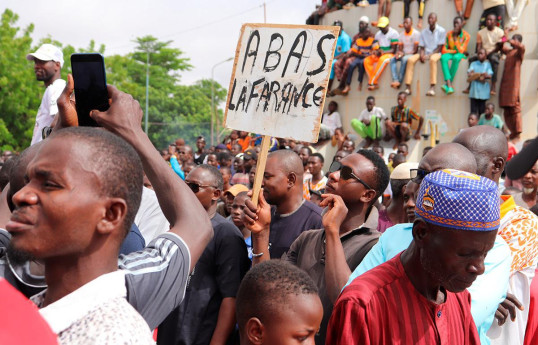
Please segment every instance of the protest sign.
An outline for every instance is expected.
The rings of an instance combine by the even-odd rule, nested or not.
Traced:
[[[236,52],[233,71],[228,94],[224,121],[226,127],[260,134],[309,142],[317,142],[321,117],[330,70],[340,28],[331,26],[284,25],[268,24],[243,24]]]

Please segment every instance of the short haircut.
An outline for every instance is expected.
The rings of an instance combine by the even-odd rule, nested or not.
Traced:
[[[265,323],[279,313],[286,312],[288,298],[291,294],[296,296],[305,295],[318,295],[318,290],[315,284],[308,274],[298,267],[283,260],[269,260],[256,265],[246,274],[241,283],[236,296],[236,311],[237,321],[240,331],[244,328],[247,322],[251,318],[256,317],[263,323]]]
[[[408,152],[408,147],[407,143],[403,142],[402,142],[398,144],[398,147],[405,147]]]
[[[228,152],[230,151],[223,151],[216,154],[217,160],[219,163],[227,161],[231,161],[232,159],[232,155]]]
[[[356,152],[360,154],[372,162],[374,169],[373,173],[374,177],[374,185],[370,186],[376,191],[376,198],[374,198],[373,203],[380,196],[382,195],[384,191],[387,187],[390,179],[390,173],[384,161],[378,154],[371,150],[367,149],[361,149]]]
[[[222,172],[225,171],[227,171],[231,176],[231,168],[229,167],[220,167],[220,171],[222,176]]]
[[[313,153],[313,154],[309,156],[312,157],[318,157],[323,165],[324,161],[324,158],[322,154],[315,152],[317,153]]]
[[[287,175],[292,172],[296,175],[298,179],[298,183],[302,183],[304,171],[303,163],[300,157],[292,150],[283,149],[281,150],[277,150],[272,152],[268,155],[268,159],[275,157],[278,162],[278,166],[285,175]]]
[[[495,13],[488,13],[486,17],[486,18],[492,16],[496,22],[497,18],[497,17]]]
[[[495,110],[495,105],[493,103],[489,102],[486,104],[486,108],[492,107],[493,110]]]
[[[393,159],[393,163],[392,164],[393,168],[397,167],[400,164],[406,162],[406,159],[404,155],[402,154],[396,154]]]
[[[411,16],[405,16],[404,18],[404,22],[406,18],[407,19],[411,20],[412,23],[413,20]]]
[[[408,179],[390,179],[390,184],[392,192],[393,199],[398,199],[402,197],[403,195],[403,187],[407,185],[408,182],[412,180]]]
[[[373,96],[368,96],[366,100],[366,101],[373,100],[375,103],[375,97]]]
[[[406,99],[408,94],[404,91],[400,91],[399,93],[398,91],[398,97],[402,95],[405,96]]]
[[[376,148],[380,149],[382,154],[384,154],[384,148],[382,146],[378,145],[379,146],[373,146],[372,148],[372,152],[374,149],[378,149]]]
[[[464,20],[463,17],[459,16],[456,16],[453,21],[455,22],[457,20],[463,23]]]
[[[520,34],[515,34],[511,37],[514,39],[520,42],[521,43],[523,39],[522,35]]]
[[[300,150],[305,149],[308,151],[309,156],[312,155],[313,152],[312,151],[310,148],[311,147],[306,146],[302,146]]]
[[[90,153],[84,157],[78,157],[97,174],[101,183],[100,192],[103,196],[119,198],[125,200],[127,207],[127,212],[123,224],[125,235],[127,235],[133,223],[140,204],[143,184],[143,169],[141,161],[137,153],[132,146],[121,138],[107,131],[101,129],[90,127],[71,127],[60,130],[52,136],[50,140],[62,140],[62,138],[73,138],[79,143],[90,149]]]
[[[470,114],[469,112],[468,119],[470,117],[474,117],[478,118],[479,117],[478,114],[471,112]]]
[[[215,184],[216,188],[222,191],[223,189],[223,184],[224,184],[222,175],[220,171],[215,167],[211,165],[205,164],[201,164],[194,168],[191,172],[198,169],[202,169],[208,172],[209,172],[212,177],[212,179]]]
[[[329,104],[329,106],[333,105],[335,106],[335,110],[339,109],[338,108],[338,103],[334,101],[331,101]]]

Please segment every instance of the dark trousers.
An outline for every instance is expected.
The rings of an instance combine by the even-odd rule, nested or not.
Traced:
[[[418,16],[419,18],[423,18],[425,0],[417,0],[418,4]],[[409,16],[410,6],[410,4],[411,0],[403,0],[404,4],[404,18]]]
[[[478,115],[478,117],[485,112],[486,104],[487,100],[478,99],[472,98],[470,98],[470,109],[471,113],[474,113]]]
[[[362,56],[358,57],[352,62],[351,63],[348,70],[346,84],[349,85],[351,84],[352,75],[355,68],[359,69],[358,70],[358,83],[362,83],[365,72],[364,65],[364,60],[366,57]]]

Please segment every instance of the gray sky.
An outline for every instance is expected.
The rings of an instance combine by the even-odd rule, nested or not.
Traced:
[[[25,27],[32,22],[35,26],[33,36],[35,42],[41,38],[49,36],[65,44],[70,44],[77,48],[86,47],[93,38],[97,45],[106,44],[105,55],[122,54],[132,51],[134,47],[132,40],[139,36],[152,35],[163,41],[173,40],[172,46],[179,48],[189,57],[194,68],[190,71],[182,73],[182,84],[190,84],[201,78],[211,78],[211,70],[214,65],[234,55],[241,25],[245,23],[262,23],[264,19],[263,0],[196,0],[192,1],[162,0],[81,0],[77,1],[71,0],[1,0],[1,9],[9,8],[19,15],[18,27]],[[304,24],[305,19],[314,9],[319,0],[266,0],[267,23],[296,24]],[[227,89],[233,63],[229,61],[215,68],[215,79]]]

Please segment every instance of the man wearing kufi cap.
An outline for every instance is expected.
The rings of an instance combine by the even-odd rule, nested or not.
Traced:
[[[392,193],[392,197],[388,206],[379,212],[378,231],[382,233],[388,228],[394,225],[408,222],[407,221],[407,215],[404,207],[404,195],[405,187],[410,180],[411,182],[411,169],[418,169],[418,163],[414,162],[404,162],[406,163],[399,164],[393,171],[390,176],[390,184]]]
[[[37,51],[26,56],[27,60],[34,61],[34,72],[38,81],[43,81],[46,88],[41,104],[38,110],[31,143],[32,145],[42,140],[42,132],[44,128],[52,125],[55,116],[58,112],[57,100],[65,87],[66,83],[61,77],[61,68],[64,62],[62,51],[57,47],[51,44],[43,44]]]
[[[444,169],[426,175],[421,184],[416,203],[416,219],[413,225],[413,240],[407,249],[390,260],[360,276],[344,289],[336,304],[329,324],[327,344],[371,344],[392,343],[415,344],[480,344],[480,339],[470,309],[470,294],[466,290],[485,269],[484,260],[489,250],[493,247],[500,223],[500,212],[499,199],[496,183],[486,178],[459,170]]]

